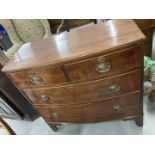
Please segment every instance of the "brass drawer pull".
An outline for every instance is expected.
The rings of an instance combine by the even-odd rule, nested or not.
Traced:
[[[115,105],[117,106],[113,106],[114,111],[118,113],[122,112],[123,110],[121,106],[119,105]]]
[[[39,77],[35,74],[34,73],[31,77],[31,82],[36,85],[38,85],[42,83],[43,81],[41,77]]]
[[[45,95],[41,95],[40,98],[41,101],[46,102],[49,100],[49,97]]]
[[[110,71],[111,65],[106,62],[105,61],[105,57],[100,57],[98,60],[99,63],[101,63],[97,65],[96,71],[98,71],[100,73],[104,73]]]
[[[56,112],[53,112],[51,115],[52,120],[56,120],[55,121],[60,119],[60,114]]]
[[[110,91],[114,92],[118,92],[119,91],[121,87],[119,85],[115,84],[109,87],[109,89]]]

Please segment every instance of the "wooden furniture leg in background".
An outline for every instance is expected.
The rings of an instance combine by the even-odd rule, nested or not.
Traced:
[[[56,131],[54,132],[58,131],[58,128],[56,124],[51,124],[47,123],[53,131]]]
[[[17,135],[15,133],[7,123],[1,118],[0,119],[0,128],[1,128],[5,129],[8,134],[11,135]]]
[[[61,23],[58,27],[57,30],[57,34],[59,34],[64,24],[64,18],[63,20],[62,18]]]
[[[94,19],[94,24],[97,24],[97,19]]]
[[[146,37],[145,43],[144,43],[142,47],[145,55],[148,56],[150,56],[151,58],[152,54],[152,50],[153,34],[153,30],[155,26],[155,20],[151,19],[134,19],[134,20],[139,27]]]
[[[141,126],[142,128],[143,124],[143,116],[141,115],[142,116],[137,116],[135,119],[135,124],[136,122],[137,126]]]
[[[58,129],[56,125],[50,125],[51,129],[56,132],[57,130],[58,132]]]

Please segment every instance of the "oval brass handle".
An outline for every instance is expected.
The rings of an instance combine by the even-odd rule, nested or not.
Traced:
[[[41,95],[40,98],[41,101],[47,102],[49,99],[49,97],[45,95]]]
[[[99,64],[96,69],[99,73],[104,73],[110,71],[111,65],[107,63],[104,62],[104,63]]]
[[[109,89],[110,91],[115,92],[119,91],[121,87],[119,85],[115,84],[109,87]]]
[[[34,84],[38,85],[42,83],[43,82],[42,78],[37,76],[38,75],[33,75],[31,78],[31,82]]]
[[[118,113],[122,112],[123,109],[122,108],[120,105],[117,105],[113,106],[114,111]]]
[[[60,114],[56,112],[54,112],[51,114],[51,118],[54,120],[59,120],[60,118]]]

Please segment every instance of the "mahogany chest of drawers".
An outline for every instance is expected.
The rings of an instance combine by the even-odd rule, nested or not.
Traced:
[[[77,28],[69,32],[65,32],[58,35],[54,35],[44,40],[41,40],[31,43],[24,44],[9,62],[4,66],[3,71],[7,73],[32,103],[33,105],[43,117],[47,123],[51,125],[55,129],[53,125],[55,124],[68,123],[91,123],[107,121],[120,119],[125,120],[130,119],[134,119],[138,125],[143,125],[143,60],[143,53],[141,47],[144,41],[145,37],[134,22],[131,20],[112,20],[103,23],[99,23],[95,25],[91,24]]]

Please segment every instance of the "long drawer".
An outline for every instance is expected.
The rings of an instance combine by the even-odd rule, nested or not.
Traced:
[[[141,64],[142,58],[141,60],[142,53],[139,47],[135,47],[137,48],[126,49],[128,50],[116,52],[111,54],[104,55],[99,57],[91,58],[93,59],[88,59],[81,61],[77,61],[73,63],[64,64],[64,70],[60,67],[48,67],[19,71],[12,73],[8,73],[11,77],[16,83],[18,85],[21,87],[25,88],[43,86],[52,85],[54,86],[59,85],[63,85],[68,82],[70,82],[74,83],[80,81],[86,80],[88,81],[96,79],[103,78],[115,75],[125,71],[131,69],[138,67],[141,67],[142,62]]]
[[[137,70],[130,72],[116,76],[89,82],[88,82],[77,84],[68,85],[60,87],[46,87],[42,88],[26,89],[24,91],[34,104],[75,104],[92,102],[102,100],[109,98],[111,98],[123,95],[128,93],[137,91],[141,89],[141,79],[140,81],[141,75],[141,70]]]
[[[118,52],[105,55],[91,59],[88,59],[83,61],[79,61],[67,64],[65,66],[66,71],[68,75],[68,79],[72,82],[75,82],[85,80],[91,80],[99,78],[103,78],[115,75],[126,70],[131,69],[138,67],[140,67],[142,63],[141,64],[142,58],[142,52],[140,51],[140,47],[136,47],[136,48],[127,49],[123,51],[120,51]]]
[[[50,68],[46,67],[48,68],[41,68],[19,71],[18,72],[10,73],[9,74],[11,77],[16,83],[18,85],[24,88],[35,87],[47,85],[56,85],[67,82],[64,74],[61,68],[60,67]]]
[[[85,123],[105,121],[109,120],[118,119],[122,119],[127,117],[131,117],[135,115],[142,114],[140,106],[140,92],[136,92],[138,93],[131,94],[126,96],[120,97],[115,98],[104,101],[96,102],[87,104],[77,105],[68,105],[64,106],[60,105],[40,106],[35,106],[35,107],[42,116],[49,122],[55,122],[74,123]]]

